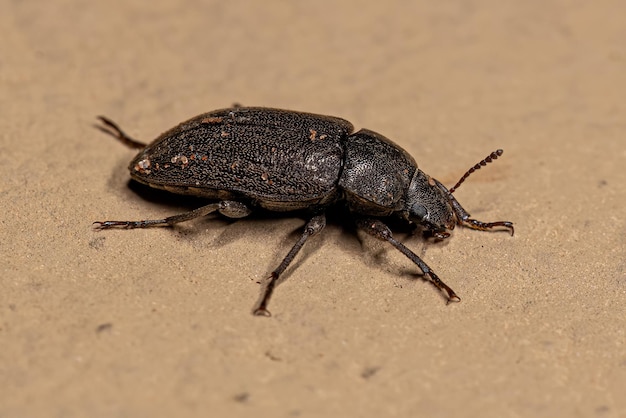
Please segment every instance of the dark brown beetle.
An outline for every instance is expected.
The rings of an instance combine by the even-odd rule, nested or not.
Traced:
[[[97,127],[112,135],[128,146],[142,150],[129,165],[131,177],[138,182],[175,193],[204,197],[217,201],[188,212],[158,220],[94,222],[95,229],[124,228],[128,229],[172,225],[217,211],[230,218],[243,218],[257,208],[280,212],[307,210],[310,216],[301,236],[277,268],[271,273],[259,304],[254,313],[258,315],[270,315],[267,306],[277,281],[308,239],[322,230],[326,223],[325,212],[331,205],[344,200],[360,228],[379,239],[387,241],[416,264],[435,286],[447,293],[448,301],[461,300],[416,254],[394,238],[383,218],[397,215],[411,224],[420,225],[427,234],[438,239],[446,239],[457,224],[482,231],[502,226],[514,234],[513,223],[506,221],[484,223],[471,218],[453,196],[455,189],[474,171],[502,155],[502,150],[497,150],[471,168],[450,191],[438,181],[419,170],[415,161],[406,151],[378,133],[364,129],[355,133],[351,123],[339,118],[278,109],[251,107],[234,107],[202,114],[180,124],[161,135],[149,145],[133,140],[108,118],[100,117],[103,125]]]

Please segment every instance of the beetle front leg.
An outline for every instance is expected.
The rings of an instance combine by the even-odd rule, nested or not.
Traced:
[[[448,302],[457,301],[461,300],[452,289],[443,282],[421,258],[403,244],[395,239],[389,227],[379,220],[375,219],[362,219],[357,221],[357,225],[367,233],[381,240],[387,241],[418,266],[422,271],[424,275],[428,276],[433,284],[439,289],[446,292],[448,297]]]
[[[280,276],[290,264],[308,239],[323,230],[326,224],[326,216],[323,214],[312,217],[306,224],[302,235],[289,252],[280,264],[271,274],[268,279],[269,280],[265,288],[258,307],[253,311],[254,315],[261,316],[271,316],[271,313],[267,310],[267,306],[272,295],[274,289]]]
[[[489,230],[495,227],[502,227],[506,228],[510,230],[512,237],[514,234],[514,230],[513,223],[508,221],[501,221],[485,223],[471,218],[461,219],[461,224],[472,229],[478,230],[485,231]]]
[[[93,223],[93,228],[97,230],[110,229],[115,228],[128,229],[169,226],[207,215],[208,214],[217,211],[226,216],[232,218],[241,218],[249,215],[251,211],[246,205],[240,202],[232,201],[221,201],[216,203],[212,203],[194,210],[162,219],[133,221],[98,221]]]
[[[509,221],[505,221],[489,222],[490,223],[483,222],[470,218],[470,214],[461,206],[451,193],[447,192],[444,186],[440,182],[436,181],[440,188],[448,193],[448,198],[459,224],[472,229],[484,231],[490,230],[496,227],[503,227],[509,229],[513,237],[514,231],[513,223]]]

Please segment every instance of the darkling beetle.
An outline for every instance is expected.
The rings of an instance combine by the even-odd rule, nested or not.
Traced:
[[[405,150],[378,133],[365,129],[355,132],[352,123],[340,118],[285,110],[256,107],[235,107],[214,111],[197,116],[165,132],[148,145],[134,140],[106,117],[98,117],[103,124],[95,126],[113,136],[129,147],[141,150],[129,165],[131,177],[138,182],[174,193],[199,196],[217,201],[191,211],[157,220],[94,222],[94,229],[123,228],[127,229],[175,225],[216,211],[230,218],[246,217],[256,208],[277,212],[305,210],[310,216],[301,236],[269,278],[254,314],[270,316],[267,306],[279,277],[290,264],[308,239],[322,230],[326,223],[325,212],[333,204],[344,200],[358,227],[375,237],[388,242],[418,266],[437,288],[447,293],[448,302],[461,300],[454,291],[442,281],[421,258],[394,237],[383,219],[392,216],[400,217],[412,225],[421,226],[425,234],[440,240],[447,238],[457,224],[482,231],[502,226],[514,234],[513,224],[507,221],[483,222],[473,219],[452,194],[471,173],[502,155],[502,150],[495,151],[466,172],[454,187],[449,189],[419,169],[415,161]]]

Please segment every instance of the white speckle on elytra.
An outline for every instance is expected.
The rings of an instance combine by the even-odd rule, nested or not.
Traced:
[[[176,156],[171,158],[171,162],[174,164],[176,164],[181,163],[184,168],[189,162],[188,158],[185,156],[180,154]]]
[[[149,169],[151,165],[151,164],[150,160],[146,158],[140,161],[134,166],[134,170],[138,172],[146,174],[150,174],[151,170]]]

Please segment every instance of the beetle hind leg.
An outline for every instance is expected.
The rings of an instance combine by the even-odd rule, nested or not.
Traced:
[[[146,147],[146,144],[135,140],[129,136],[115,123],[111,120],[103,116],[98,116],[98,119],[101,121],[102,125],[93,125],[98,129],[112,136],[121,142],[128,147],[134,149],[142,149]]]
[[[193,210],[176,215],[161,219],[144,220],[136,221],[98,221],[93,223],[93,228],[97,230],[110,229],[116,228],[121,229],[128,229],[169,226],[207,215],[213,212],[217,211],[226,216],[232,218],[241,218],[249,215],[251,211],[246,205],[240,202],[232,201],[221,201],[216,203],[212,203]]]
[[[267,306],[272,295],[274,289],[281,274],[283,273],[293,260],[309,238],[317,234],[325,228],[326,220],[324,213],[313,217],[308,221],[301,236],[288,253],[277,268],[270,275],[266,286],[256,309],[253,311],[254,315],[261,316],[271,316],[270,312],[267,310]]]

